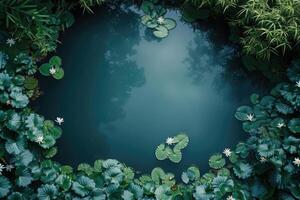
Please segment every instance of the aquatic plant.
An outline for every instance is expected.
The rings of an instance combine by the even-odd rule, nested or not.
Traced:
[[[145,15],[141,17],[141,22],[147,27],[153,30],[153,35],[158,38],[163,38],[168,36],[170,30],[174,29],[176,26],[176,21],[170,18],[165,18],[164,16],[166,13],[166,9],[159,5],[154,5],[159,1],[157,0],[144,0],[141,6],[142,10],[144,11]]]
[[[59,23],[54,27],[45,25],[49,22],[38,21],[32,22],[33,13],[21,13],[25,10],[32,10],[38,14],[45,12],[52,15],[52,10],[43,7],[41,1],[0,1],[0,21],[1,25],[12,15],[12,19],[8,19],[8,26],[1,26],[0,64],[0,173],[0,198],[9,200],[18,199],[38,199],[42,200],[59,199],[124,199],[128,200],[135,199],[193,199],[200,200],[225,199],[229,200],[270,199],[288,200],[300,199],[300,137],[300,120],[299,116],[300,104],[300,61],[295,59],[287,70],[287,80],[276,85],[271,91],[269,95],[261,97],[257,93],[250,96],[251,105],[239,107],[234,116],[242,122],[243,129],[250,135],[246,141],[238,143],[233,149],[224,151],[225,158],[221,153],[214,153],[208,161],[211,169],[201,175],[199,169],[195,166],[190,167],[180,175],[183,182],[176,182],[174,175],[166,172],[160,168],[154,168],[150,175],[144,174],[138,175],[130,168],[114,159],[98,160],[91,164],[82,163],[75,170],[70,166],[57,163],[50,159],[57,153],[56,140],[62,135],[62,130],[51,121],[32,111],[28,106],[32,91],[36,89],[38,84],[34,77],[37,70],[36,61],[41,60],[36,57],[53,45],[53,40],[29,34],[35,33],[38,27],[52,29],[55,33],[58,27],[65,25]],[[168,146],[182,150],[187,145],[186,136],[168,138]],[[12,34],[23,40],[17,39],[15,44],[12,42],[6,43]],[[263,2],[255,1],[244,1],[251,2],[257,6],[266,6]],[[289,1],[274,1],[274,4],[281,3],[292,3]],[[225,13],[229,12],[235,6],[229,6]],[[34,43],[46,44],[46,48]],[[20,47],[20,42],[25,42],[24,46]],[[219,4],[223,7],[230,4]],[[281,9],[288,8],[284,5]],[[292,12],[288,9],[284,12]],[[17,10],[19,3],[21,7]]]
[[[58,80],[62,79],[64,75],[64,71],[61,67],[62,63],[61,58],[58,56],[55,56],[51,57],[48,63],[45,63],[40,66],[39,71],[42,75],[47,76],[51,76],[56,79]]]
[[[179,163],[180,162],[182,158],[182,154],[181,150],[185,148],[188,144],[189,143],[189,139],[187,135],[184,133],[179,133],[179,134],[172,138],[167,138],[166,142],[164,142],[168,145],[163,144],[165,143],[158,145],[158,146],[155,151],[156,158],[159,160],[163,160],[168,159],[173,162],[175,163]],[[171,148],[172,144],[175,147]]]

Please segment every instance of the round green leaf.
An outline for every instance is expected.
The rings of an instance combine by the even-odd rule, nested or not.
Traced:
[[[169,30],[174,29],[176,26],[176,21],[170,18],[166,18],[164,21],[164,26]]]
[[[38,80],[35,78],[30,76],[26,76],[25,79],[24,83],[24,87],[29,90],[32,90],[36,88],[38,84]]]
[[[53,74],[53,78],[54,78],[58,80],[62,79],[64,76],[64,70],[61,68],[57,68],[55,73]]]
[[[214,169],[221,169],[225,164],[225,160],[222,155],[223,154],[216,154],[212,156],[211,156],[209,160],[209,166],[213,168]]]
[[[179,163],[180,162],[182,158],[182,154],[180,150],[174,149],[172,154],[169,155],[169,159],[173,162],[175,163]]]
[[[39,71],[42,75],[46,76],[50,76],[50,69],[52,68],[51,64],[47,63],[45,63],[40,66]]]
[[[158,38],[164,38],[168,36],[169,32],[167,28],[163,26],[157,26],[153,32],[154,36]]]
[[[295,118],[291,120],[290,121],[288,125],[288,129],[289,128],[291,132],[296,133],[300,133],[300,118]]]
[[[62,62],[61,58],[58,56],[53,56],[49,61],[49,62],[52,66],[59,67],[61,66]]]

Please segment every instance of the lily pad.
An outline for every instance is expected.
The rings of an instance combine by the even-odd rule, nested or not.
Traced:
[[[295,118],[291,120],[290,121],[288,125],[288,129],[289,128],[291,132],[296,133],[300,133],[300,118]]]
[[[49,61],[49,62],[52,66],[59,67],[61,66],[62,62],[61,58],[58,56],[53,56]]]
[[[53,66],[49,63],[45,63],[41,65],[39,69],[40,73],[45,76],[50,76],[50,70],[52,67]]]
[[[216,154],[212,156],[211,156],[209,160],[209,166],[213,168],[214,169],[221,169],[225,164],[225,160],[222,155],[223,154]]]
[[[150,15],[145,15],[141,17],[141,21],[143,25],[147,25],[147,22],[151,20],[152,19]]]
[[[35,78],[30,76],[26,76],[25,78],[24,87],[29,90],[32,90],[36,88],[38,84],[38,80]]]
[[[182,158],[182,154],[180,150],[174,148],[173,153],[170,154],[169,157],[170,160],[175,163],[179,163],[180,162]]]
[[[182,154],[181,150],[185,148],[188,145],[189,139],[187,135],[183,133],[181,133],[176,136],[172,138],[167,138],[171,140],[171,142],[169,143],[165,142],[169,145],[164,144],[164,143],[159,145],[156,149],[155,154],[157,159],[160,160],[171,159],[169,160],[175,163],[179,163],[180,162],[182,158]],[[174,145],[175,145],[172,150],[171,146]]]
[[[168,152],[165,148],[165,144],[160,144],[156,149],[155,154],[157,159],[160,160],[165,160],[168,156]]]
[[[170,18],[166,18],[164,21],[164,25],[168,30],[172,30],[173,29],[176,27],[176,21]]]
[[[53,79],[54,78],[58,80],[62,79],[64,76],[64,70],[61,68],[56,69],[56,71],[53,75]]]
[[[189,141],[189,139],[187,135],[183,133],[181,134],[180,134],[176,136],[175,137],[174,139],[177,144],[175,145],[174,149],[178,149],[179,150],[183,149],[188,145]]]
[[[160,25],[161,26],[157,26],[153,32],[154,36],[158,38],[163,38],[167,37],[169,33],[168,29],[164,26]]]

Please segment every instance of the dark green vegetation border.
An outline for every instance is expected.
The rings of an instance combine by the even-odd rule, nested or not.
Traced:
[[[212,18],[217,15],[224,15],[235,32],[229,37],[241,45],[244,51],[244,63],[249,69],[262,68],[263,74],[279,71],[285,71],[285,66],[289,65],[285,82],[277,84],[268,96],[260,97],[256,94],[251,95],[252,106],[243,106],[237,109],[236,118],[242,121],[244,130],[249,134],[249,140],[238,143],[235,149],[226,151],[225,157],[220,153],[213,155],[209,160],[210,170],[202,176],[195,165],[182,174],[182,183],[176,183],[173,175],[165,172],[159,168],[155,168],[150,175],[135,176],[134,170],[115,160],[97,160],[93,165],[81,164],[76,170],[68,166],[63,166],[51,160],[57,151],[55,144],[62,132],[54,123],[33,112],[28,106],[29,101],[39,95],[38,84],[34,76],[42,59],[49,53],[55,51],[59,32],[72,25],[74,19],[69,10],[80,5],[87,12],[92,12],[90,6],[102,4],[102,0],[81,0],[77,2],[60,0],[0,0],[0,100],[1,104],[0,117],[0,198],[21,200],[36,199],[48,200],[53,199],[127,199],[197,199],[201,200],[218,199],[236,200],[257,199],[278,199],[287,200],[300,199],[300,64],[299,60],[293,59],[298,55],[300,5],[298,0],[251,0],[247,1],[229,0],[196,0],[192,2],[167,1],[174,6],[183,8],[183,15],[186,20],[194,21],[200,19]],[[48,63],[58,65],[60,60],[56,58]]]

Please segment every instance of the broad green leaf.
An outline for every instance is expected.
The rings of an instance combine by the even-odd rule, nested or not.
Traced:
[[[56,72],[53,74],[53,78],[57,79],[58,80],[62,79],[64,76],[64,70],[61,68],[56,68]]]
[[[45,76],[50,76],[50,69],[52,68],[51,64],[47,63],[45,63],[41,65],[39,69],[40,73]]]
[[[296,133],[300,133],[300,118],[295,118],[291,120],[290,121],[288,125],[288,129],[289,128],[291,132]]]
[[[156,29],[153,31],[154,36],[156,36],[158,38],[164,38],[168,36],[169,32],[167,28],[161,25],[154,28]]]
[[[209,160],[209,164],[211,168],[212,167],[214,169],[221,169],[225,164],[225,160],[222,155],[223,154],[216,154],[212,156],[211,156]]]
[[[171,30],[175,28],[176,26],[176,21],[170,18],[166,18],[164,21],[164,24],[163,25],[169,30]]]

